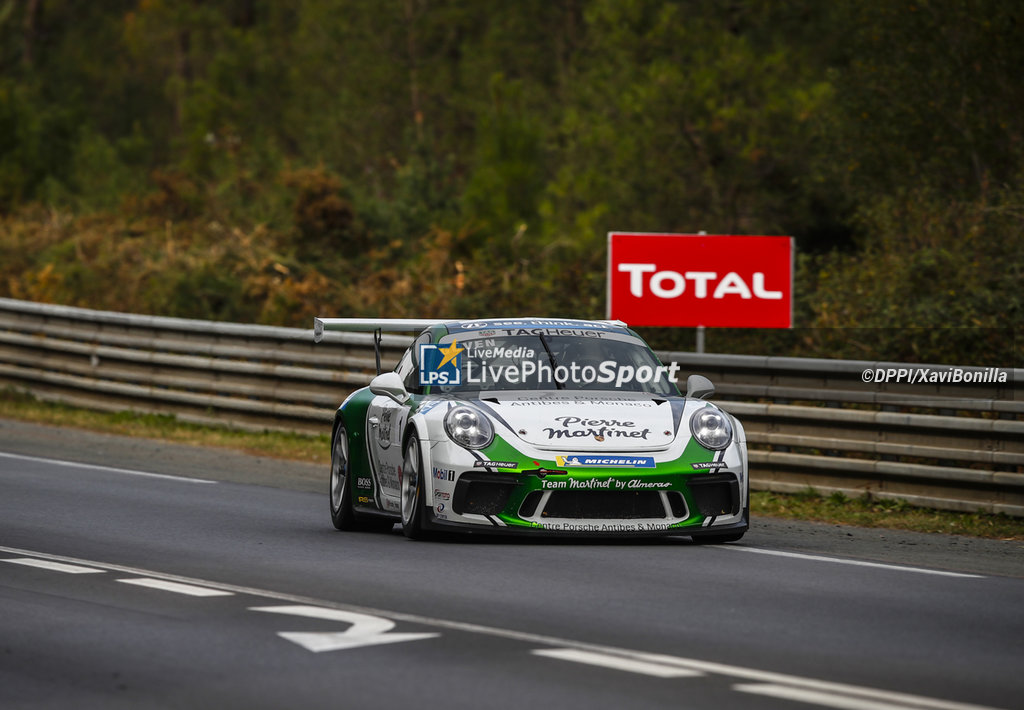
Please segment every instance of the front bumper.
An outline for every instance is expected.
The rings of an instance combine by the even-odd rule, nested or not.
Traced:
[[[547,533],[594,536],[718,534],[745,530],[748,524],[745,475],[731,472],[683,474],[654,471],[642,474],[635,471],[554,472],[541,468],[534,471],[520,471],[515,473],[464,471],[449,488],[434,482],[427,524],[432,528],[497,533]]]

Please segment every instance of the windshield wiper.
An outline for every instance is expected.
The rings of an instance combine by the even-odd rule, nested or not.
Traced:
[[[539,338],[548,356],[550,365],[551,365],[553,378],[557,389],[565,389],[564,383],[560,382],[555,374],[557,367],[554,356],[543,333],[539,334]]]

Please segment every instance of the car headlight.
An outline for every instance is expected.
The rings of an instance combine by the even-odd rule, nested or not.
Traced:
[[[492,442],[494,434],[493,428],[487,418],[476,410],[467,406],[458,406],[449,410],[444,419],[444,426],[447,433],[452,440],[461,446],[472,449],[480,449],[486,447]]]
[[[693,436],[703,447],[714,450],[723,450],[731,443],[733,434],[731,425],[726,415],[716,408],[708,407],[695,413],[690,420],[690,428]]]

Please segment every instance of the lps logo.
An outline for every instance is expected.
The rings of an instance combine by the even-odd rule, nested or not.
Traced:
[[[462,384],[461,371],[461,354],[465,350],[457,346],[457,341],[453,340],[446,348],[435,344],[420,344],[419,349],[419,384],[423,386],[434,385],[458,385]]]

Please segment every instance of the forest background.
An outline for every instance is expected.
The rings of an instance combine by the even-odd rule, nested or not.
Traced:
[[[1017,0],[514,0],[0,0],[0,296],[130,312],[309,327],[313,315],[402,317],[604,316],[607,231],[794,235],[798,249],[794,330],[710,331],[708,351],[1024,367],[1024,6]],[[645,329],[655,347],[692,349],[692,330]]]

